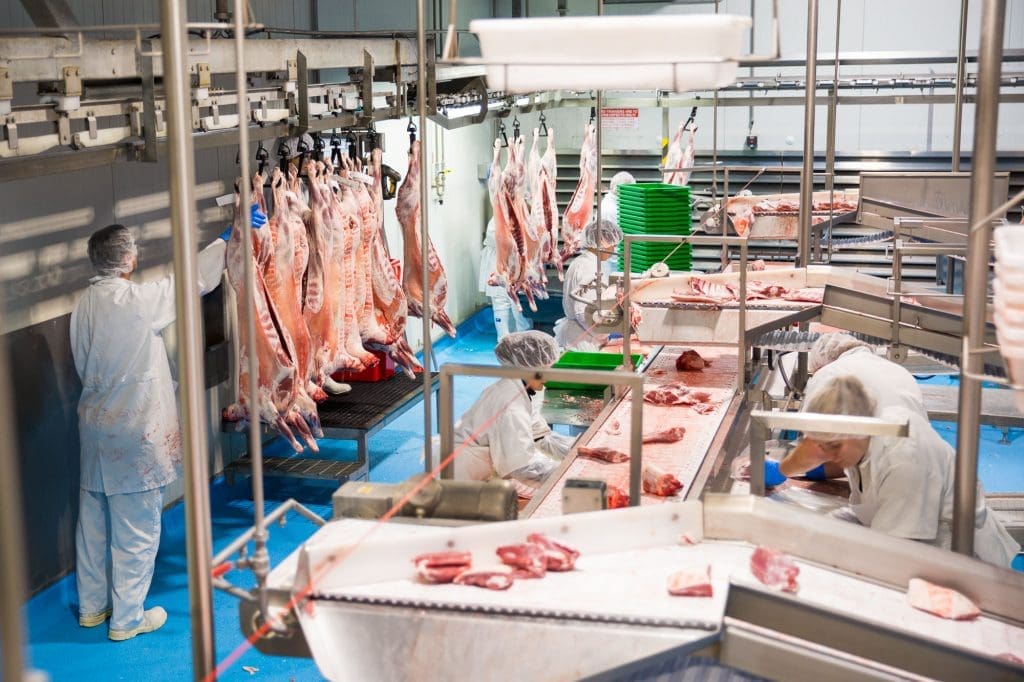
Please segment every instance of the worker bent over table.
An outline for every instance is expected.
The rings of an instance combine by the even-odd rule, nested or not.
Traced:
[[[802,467],[824,464],[840,467],[850,483],[850,506],[861,524],[893,536],[924,542],[946,549],[951,547],[955,453],[918,411],[899,404],[891,404],[879,409],[859,378],[850,375],[831,378],[806,400],[806,412],[866,417],[871,416],[890,421],[910,423],[908,437],[855,437],[839,434],[805,433]],[[977,488],[974,555],[983,561],[1008,568],[1020,548],[987,505],[980,482]]]
[[[520,482],[534,483],[544,480],[558,465],[571,448],[574,438],[554,433],[540,415],[532,399],[543,387],[543,382],[535,379],[501,379],[484,390],[479,398],[454,425],[454,475],[457,480],[485,481],[494,478],[514,478]],[[495,354],[503,366],[548,368],[559,358],[559,350],[554,338],[540,331],[533,330],[508,334],[496,345]]]

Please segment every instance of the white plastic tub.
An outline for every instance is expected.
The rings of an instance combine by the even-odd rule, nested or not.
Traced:
[[[603,16],[568,18],[484,19],[470,22],[470,30],[479,36],[482,56],[487,66],[487,79],[489,88],[511,92],[528,92],[540,90],[653,89],[676,91],[713,89],[734,83],[737,70],[736,58],[741,55],[745,36],[752,24],[748,16],[700,14],[671,15],[654,14],[639,16]],[[684,61],[697,58],[731,60],[696,63]]]

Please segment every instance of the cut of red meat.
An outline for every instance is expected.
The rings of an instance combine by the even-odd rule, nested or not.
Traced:
[[[670,595],[677,596],[711,597],[713,594],[710,576],[710,566],[706,565],[702,570],[682,570],[669,576],[667,588]]]
[[[568,571],[573,569],[576,560],[579,556],[579,552],[552,540],[540,533],[532,533],[527,538],[527,542],[537,545],[543,549],[545,558],[547,562],[547,569],[553,571]]]
[[[606,447],[594,447],[580,446],[577,451],[579,455],[611,463],[621,463],[629,460],[629,455],[620,451]]]
[[[607,508],[611,509],[628,507],[630,502],[629,495],[620,487],[612,485],[607,485]]]
[[[463,571],[469,568],[473,559],[469,552],[453,551],[443,551],[419,555],[413,558],[418,574],[424,581],[432,583],[446,583],[451,582]]]
[[[683,487],[682,483],[673,475],[652,464],[645,464],[643,468],[642,477],[642,486],[644,491],[650,494],[663,497],[675,496]]]
[[[699,371],[710,365],[710,361],[705,360],[698,352],[692,349],[684,349],[676,360],[675,366],[678,371]]]
[[[971,600],[959,592],[948,588],[942,587],[918,578],[914,578],[909,581],[908,590],[908,598],[911,606],[943,618],[955,620],[970,620],[979,616],[981,612]]]
[[[799,573],[799,569],[788,555],[768,547],[758,546],[751,555],[750,567],[753,574],[759,581],[768,586],[778,588],[786,592],[795,593],[798,589],[796,578]]]
[[[520,544],[503,546],[497,549],[496,553],[503,563],[516,569],[515,578],[541,578],[546,574],[547,564],[545,553],[542,547],[533,543]]]
[[[713,412],[717,409],[716,405],[709,403],[698,403],[691,406],[694,411],[700,414],[709,414]]]
[[[692,389],[681,383],[675,384],[665,384],[653,389],[646,390],[644,394],[644,401],[650,403],[658,405],[692,405],[709,402],[711,395],[707,391]]]
[[[475,586],[495,590],[504,590],[510,588],[514,581],[514,574],[511,568],[503,566],[494,566],[496,567],[474,569],[470,568],[463,571],[454,578],[454,584]]]
[[[682,439],[686,432],[685,427],[679,426],[675,427],[671,427],[654,432],[643,436],[642,443],[659,443],[676,442]]]

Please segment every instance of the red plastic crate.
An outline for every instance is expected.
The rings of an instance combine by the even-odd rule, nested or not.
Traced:
[[[374,382],[388,379],[395,374],[396,365],[389,355],[383,351],[368,349],[370,353],[377,357],[378,362],[371,367],[360,371],[344,370],[333,373],[331,378],[339,382]]]

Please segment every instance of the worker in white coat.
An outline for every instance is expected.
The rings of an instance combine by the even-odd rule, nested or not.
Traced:
[[[525,482],[541,481],[556,468],[572,446],[573,438],[552,432],[534,407],[531,397],[543,388],[543,382],[535,379],[501,379],[485,389],[477,400],[462,416],[454,426],[454,448],[463,448],[454,459],[455,479],[485,481],[494,478],[513,478]],[[559,348],[552,337],[539,330],[509,333],[496,345],[495,354],[503,366],[548,368],[559,358]]]
[[[132,233],[123,225],[112,225],[95,232],[88,241],[88,255],[97,274],[72,312],[70,327],[72,353],[83,388],[78,407],[81,454],[80,501],[76,538],[76,565],[80,626],[98,626],[110,618],[108,638],[117,642],[160,628],[166,620],[166,612],[160,607],[143,610],[153,573],[160,535],[163,487],[175,479],[181,462],[181,436],[175,391],[161,331],[175,321],[175,293],[173,277],[140,284],[129,279],[138,266],[137,249]],[[199,292],[206,293],[219,285],[224,267],[229,230],[198,254]],[[253,227],[266,223],[266,216],[253,206]]]
[[[636,180],[631,174],[625,171],[621,171],[613,176],[609,183],[609,189],[601,201],[601,219],[610,221],[618,225],[618,201],[619,189],[622,185],[629,184],[635,184]]]
[[[819,462],[832,464],[842,468],[850,484],[850,504],[861,525],[898,537],[920,541],[947,549],[951,547],[955,453],[919,412],[893,401],[878,410],[865,385],[856,377],[850,375],[831,378],[808,401],[807,412],[837,415],[873,416],[890,421],[910,423],[908,437],[853,437],[841,434],[806,433],[804,439],[815,446]],[[975,556],[983,561],[1008,568],[1020,548],[987,505],[979,482],[975,515]]]
[[[496,334],[499,341],[510,332],[525,331],[533,328],[533,321],[524,316],[516,303],[511,297],[505,287],[488,285],[488,278],[495,272],[497,259],[496,247],[495,222],[493,216],[488,222],[482,249],[478,282],[479,290],[490,298],[492,307]]]
[[[564,277],[562,304],[564,316],[557,321],[554,328],[555,338],[561,348],[586,351],[596,350],[607,340],[608,334],[595,332],[590,328],[596,323],[586,316],[586,303],[571,297],[581,286],[591,284],[600,276],[602,281],[602,298],[612,297],[614,292],[607,289],[608,277],[602,270],[602,264],[613,256],[616,248],[623,238],[623,233],[616,223],[602,219],[600,223],[592,222],[585,228],[583,245],[585,249],[569,266]],[[596,290],[591,289],[580,298],[596,301]],[[588,249],[598,249],[596,253]]]
[[[927,422],[928,416],[922,392],[913,375],[902,366],[876,354],[869,345],[847,333],[830,333],[821,335],[808,353],[808,370],[813,373],[806,385],[804,405],[823,387],[836,377],[849,375],[858,377],[875,405],[878,413],[890,407],[904,407],[918,414]],[[815,480],[843,476],[843,472],[839,467],[818,464],[818,454],[810,444],[802,441],[780,462],[766,461],[766,484],[773,486],[781,484],[787,477],[800,475]]]

